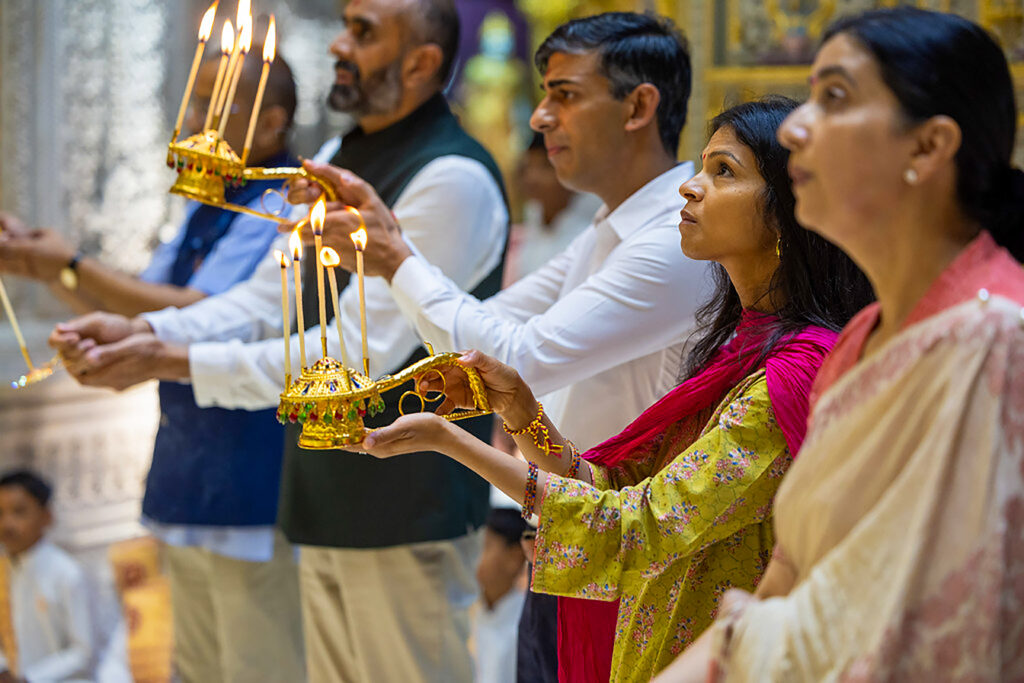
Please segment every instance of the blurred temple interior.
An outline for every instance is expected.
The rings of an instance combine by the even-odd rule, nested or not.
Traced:
[[[156,244],[171,238],[184,213],[184,199],[167,193],[175,175],[165,165],[167,147],[207,0],[3,0],[0,4],[0,210],[20,216],[28,225],[52,226],[84,253],[134,275],[146,265]],[[697,159],[705,138],[705,122],[725,106],[768,91],[803,98],[810,63],[824,25],[837,16],[897,2],[877,0],[455,0],[463,20],[459,60],[446,94],[466,129],[485,144],[500,167],[509,190],[514,230],[508,282],[524,275],[569,243],[601,203],[593,197],[577,197],[558,186],[542,152],[531,157],[530,112],[542,94],[531,54],[551,30],[568,19],[611,10],[652,11],[672,18],[689,39],[694,66],[693,92],[678,158]],[[81,388],[60,371],[47,381],[18,390],[6,384],[26,370],[8,316],[0,317],[0,470],[29,466],[53,483],[55,523],[51,537],[85,566],[99,594],[120,607],[134,680],[171,681],[168,586],[161,576],[157,546],[140,523],[140,503],[160,415],[154,382],[120,392]],[[299,94],[290,146],[295,153],[310,158],[324,140],[353,124],[324,105],[334,77],[328,45],[341,28],[342,0],[253,0],[254,16],[276,15],[279,53],[291,64]],[[1019,0],[917,0],[916,5],[965,15],[993,32],[1006,48],[1019,99],[1024,87],[1024,3]],[[3,277],[34,360],[41,364],[53,354],[45,342],[55,324],[73,315],[42,285],[23,278]],[[111,632],[120,620],[116,611],[102,616]],[[1024,146],[1018,136],[1016,163],[1024,162]]]

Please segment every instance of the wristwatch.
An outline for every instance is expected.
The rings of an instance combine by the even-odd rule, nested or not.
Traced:
[[[59,273],[59,281],[68,291],[75,291],[78,287],[79,283],[77,267],[82,257],[81,252],[77,252],[68,263],[68,264],[61,269]]]

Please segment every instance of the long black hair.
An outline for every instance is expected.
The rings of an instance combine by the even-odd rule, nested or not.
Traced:
[[[839,34],[847,34],[875,58],[883,80],[899,102],[907,124],[911,126],[937,115],[950,116],[961,129],[961,144],[955,158],[957,173],[957,198],[964,213],[990,231],[994,239],[1020,260],[1024,260],[1024,173],[1011,165],[1017,124],[1017,114],[1012,81],[1004,52],[984,29],[960,16],[908,7],[871,11],[838,20],[825,29],[823,42]]]
[[[778,141],[776,132],[785,117],[799,105],[796,101],[782,96],[770,96],[738,105],[721,112],[709,123],[709,136],[726,127],[752,152],[765,185],[762,195],[761,209],[765,224],[778,235],[779,264],[771,279],[768,292],[762,300],[775,306],[775,320],[761,349],[751,350],[759,354],[759,363],[777,345],[811,324],[838,331],[855,313],[873,300],[874,294],[866,276],[842,251],[818,235],[801,227],[795,217],[795,200],[787,167],[789,152]],[[697,328],[691,337],[692,345],[684,370],[684,376],[694,376],[733,334],[743,311],[739,296],[723,266],[712,264],[714,291],[710,299],[696,312]]]

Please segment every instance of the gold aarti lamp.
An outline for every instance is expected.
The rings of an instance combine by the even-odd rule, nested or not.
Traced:
[[[335,250],[321,245],[326,206],[324,200],[337,201],[337,196],[330,184],[301,168],[254,168],[246,166],[270,66],[275,56],[276,39],[275,19],[271,16],[262,56],[263,67],[241,156],[237,155],[223,137],[242,66],[251,46],[252,24],[249,0],[240,0],[236,16],[237,34],[227,19],[221,34],[221,58],[204,129],[179,142],[178,138],[198,67],[212,32],[218,3],[214,2],[204,15],[198,35],[199,41],[166,161],[179,174],[170,192],[199,202],[284,223],[290,219],[272,213],[258,211],[226,201],[224,189],[256,180],[305,178],[320,185],[324,196],[314,205],[307,220],[314,233],[315,252],[306,258],[316,258],[316,279],[321,335],[320,358],[308,364],[304,335],[299,335],[300,369],[293,381],[291,361],[288,268],[292,268],[298,330],[304,331],[301,266],[304,251],[298,231],[306,221],[300,222],[289,241],[289,254],[275,250],[274,257],[281,267],[283,330],[285,358],[285,384],[277,413],[278,422],[302,425],[298,443],[305,449],[332,449],[361,442],[368,430],[363,420],[366,415],[376,416],[385,410],[384,393],[410,382],[414,385],[399,397],[399,414],[411,405],[422,412],[428,403],[443,398],[444,390],[428,395],[419,389],[419,378],[434,372],[444,380],[443,370],[458,365],[459,353],[434,354],[428,344],[429,356],[394,374],[371,379],[369,366],[363,261],[367,232],[357,209],[346,207],[360,219],[360,228],[352,234],[357,256],[357,285],[359,293],[362,373],[352,368],[344,342],[334,269],[341,262]],[[491,413],[483,382],[476,370],[465,367],[474,400],[473,409],[456,411],[444,417],[453,421]],[[324,269],[329,280],[342,358],[339,362],[327,354]]]
[[[13,389],[23,388],[43,380],[51,376],[60,363],[59,357],[55,357],[41,366],[36,366],[33,362],[13,308],[2,279],[0,279],[0,303],[9,321],[19,346],[20,351],[27,366],[27,372],[9,383]]]
[[[262,55],[263,67],[247,130],[245,146],[240,157],[225,140],[224,133],[242,71],[243,64],[250,51],[253,25],[248,2],[239,2],[237,18],[239,30],[235,33],[230,20],[225,20],[221,34],[221,59],[203,130],[182,140],[178,139],[199,66],[212,31],[218,3],[214,2],[203,16],[198,36],[199,40],[167,156],[167,166],[177,171],[178,176],[170,192],[203,203],[284,223],[289,221],[288,217],[228,202],[225,197],[225,189],[243,186],[250,181],[305,178],[319,184],[327,198],[335,201],[336,195],[331,187],[302,168],[283,167],[269,168],[246,166],[269,73],[276,51],[276,21],[271,15]]]

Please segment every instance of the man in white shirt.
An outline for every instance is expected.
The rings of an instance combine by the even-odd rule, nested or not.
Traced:
[[[422,334],[439,349],[479,348],[516,367],[544,399],[563,433],[585,449],[614,434],[673,386],[681,364],[684,340],[693,327],[705,268],[681,256],[678,233],[679,187],[693,173],[692,163],[676,164],[675,156],[690,88],[689,58],[683,41],[668,23],[643,15],[615,13],[572,22],[554,32],[538,55],[547,94],[533,115],[532,126],[544,133],[549,155],[565,185],[597,194],[606,203],[590,228],[542,269],[485,302],[465,293],[500,255],[501,242],[494,238],[482,261],[473,247],[479,242],[454,236],[432,240],[419,230],[425,210],[446,211],[444,221],[459,224],[468,216],[479,225],[490,225],[477,194],[428,198],[428,187],[417,193],[416,211],[392,207],[405,239],[401,239],[387,209],[374,192],[350,173],[313,166],[336,180],[345,200],[361,208],[373,233],[367,265],[385,278],[367,280],[367,306],[383,306],[393,298]],[[277,400],[284,374],[279,340],[245,347],[238,341],[215,345],[191,343],[201,339],[252,339],[271,335],[280,314],[279,270],[273,263],[255,277],[261,284],[246,286],[246,297],[229,294],[204,302],[205,316],[188,310],[143,321],[85,320],[60,328],[52,340],[71,359],[71,372],[87,371],[84,382],[126,387],[146,377],[190,378],[199,404],[263,407]],[[351,249],[337,239],[353,229],[342,210],[334,210],[325,237],[351,261]],[[547,681],[555,675],[549,666],[525,665],[520,659],[520,680]],[[353,308],[343,314],[347,347],[353,350],[359,337]],[[95,349],[87,336],[117,343]],[[376,360],[371,338],[371,367],[393,367]],[[309,333],[309,348],[318,348],[316,331]],[[292,200],[311,199],[295,191]]]
[[[8,556],[1,560],[9,565],[6,590],[5,618],[0,624],[0,681],[92,681],[100,645],[87,580],[81,568],[68,554],[46,539],[44,535],[52,520],[49,504],[51,487],[35,474],[24,469],[7,473],[0,480],[0,539]]]
[[[404,240],[397,220],[386,211],[371,187],[349,172],[312,163],[307,168],[332,180],[343,202],[330,211],[323,239],[342,254],[344,265],[351,269],[355,256],[347,234],[356,227],[344,203],[360,209],[370,232],[365,258],[367,271],[390,281],[392,295],[423,337],[440,350],[480,349],[517,369],[541,399],[554,424],[583,450],[617,433],[676,383],[688,334],[692,330],[706,269],[681,255],[677,215],[684,203],[677,190],[693,173],[693,164],[674,161],[690,89],[689,59],[684,42],[671,25],[646,15],[610,13],[573,21],[557,29],[539,48],[535,61],[544,76],[545,97],[534,112],[530,125],[543,134],[548,155],[562,183],[573,190],[594,193],[604,201],[593,222],[566,250],[533,273],[486,301],[470,295],[418,253],[416,240]],[[555,637],[551,601],[530,593],[520,629],[519,681],[555,682],[553,651]],[[295,192],[292,200],[311,198]]]
[[[467,646],[468,610],[476,595],[473,573],[490,491],[485,481],[439,455],[383,467],[370,459],[338,451],[298,451],[294,432],[288,438],[282,476],[279,522],[288,539],[301,545],[300,582],[307,664],[310,681],[471,681],[472,663]],[[440,92],[449,75],[457,44],[458,19],[450,0],[355,0],[345,5],[345,29],[330,47],[338,60],[331,106],[354,115],[359,127],[324,147],[319,156],[367,174],[429,258],[463,286],[486,296],[498,291],[508,218],[499,171],[490,156],[459,127]],[[183,362],[169,374],[189,379],[198,405],[255,409],[276,405],[285,375],[275,376],[274,364],[281,365],[279,265],[268,258],[247,282],[185,309],[168,309],[136,321],[153,333],[122,339],[127,319],[93,315],[89,321],[106,321],[98,342],[121,341],[106,348],[122,355],[134,369],[166,376],[169,360]],[[366,283],[370,370],[376,375],[399,370],[421,351],[420,340],[394,303],[383,280],[371,278]],[[343,332],[348,350],[360,349],[359,303],[355,286],[341,293]],[[340,358],[335,324],[328,324],[330,354]],[[319,353],[319,328],[309,329],[307,348]],[[476,425],[480,436],[491,433],[489,418]],[[293,367],[299,367],[298,344],[293,342]],[[87,374],[86,381],[102,381],[102,371]],[[307,278],[304,293],[317,297]],[[447,247],[449,241],[461,245],[457,253]],[[181,355],[159,355],[175,347]]]
[[[543,134],[548,154],[561,182],[574,190],[594,193],[604,201],[589,229],[537,271],[483,302],[469,295],[422,254],[417,239],[403,239],[405,224],[387,211],[372,188],[352,173],[318,163],[307,164],[317,174],[332,180],[343,201],[330,206],[323,241],[340,252],[343,266],[354,269],[354,251],[348,235],[357,225],[346,204],[360,208],[370,235],[364,256],[367,273],[383,277],[403,312],[435,350],[479,349],[516,368],[544,402],[547,415],[583,450],[618,432],[677,383],[685,338],[693,327],[706,267],[683,256],[679,244],[678,215],[684,203],[677,188],[694,173],[691,162],[676,163],[675,156],[689,92],[689,61],[682,41],[666,23],[644,15],[610,13],[573,21],[556,30],[539,49],[536,62],[544,74],[545,97],[533,113],[531,126]],[[290,202],[312,199],[311,193],[292,191]]]

